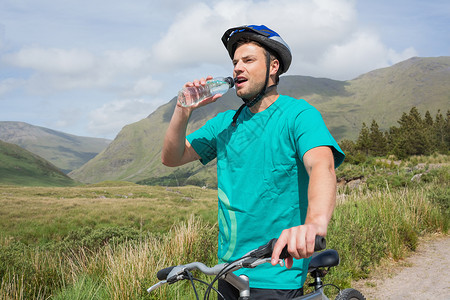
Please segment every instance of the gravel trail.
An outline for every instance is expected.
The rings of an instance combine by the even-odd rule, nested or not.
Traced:
[[[373,278],[356,282],[352,286],[361,291],[365,296],[369,300],[400,299],[425,299],[450,300],[450,236],[441,236],[428,238],[421,240],[417,249],[411,256],[399,262],[392,264],[389,268],[376,272]]]

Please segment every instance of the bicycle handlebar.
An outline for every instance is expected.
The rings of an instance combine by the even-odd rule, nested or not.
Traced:
[[[181,274],[186,270],[198,270],[207,275],[216,275],[228,264],[224,263],[216,265],[212,267],[209,267],[204,264],[200,262],[193,262],[188,264],[184,265],[173,266],[165,268],[157,272],[157,278],[160,280],[164,280],[168,279],[170,281],[171,277]],[[172,275],[168,278],[169,274]]]
[[[184,265],[173,266],[162,269],[157,272],[157,277],[160,281],[148,289],[146,290],[150,293],[164,284],[169,283],[173,283],[179,280],[188,279],[192,280],[191,275],[187,276],[192,270],[196,269],[207,275],[216,275],[216,279],[210,284],[210,288],[215,280],[232,272],[241,268],[253,268],[259,265],[270,261],[274,247],[278,239],[274,238],[264,245],[256,249],[251,251],[242,257],[230,263],[226,263],[218,264],[210,268],[199,262],[194,262]],[[316,236],[314,251],[319,251],[325,249],[326,245],[325,237],[320,236]],[[283,265],[283,260],[290,256],[287,249],[287,244],[282,251],[279,258],[280,265]],[[237,280],[238,277],[231,273]]]
[[[208,275],[214,275],[226,264],[217,265],[212,268],[208,268],[202,263],[196,262],[181,266],[173,266],[162,269],[157,272],[157,278],[160,280],[166,280],[168,276],[173,270],[173,269],[178,267],[182,269],[180,271],[187,269],[190,270],[194,268],[199,270]],[[278,239],[277,238],[273,238],[266,244],[252,251],[247,254],[249,257],[259,259],[270,258],[272,254],[275,245]],[[322,250],[326,248],[326,241],[324,237],[317,235],[315,241],[315,246],[314,251],[318,251]],[[287,244],[283,249],[281,253],[279,259],[285,259],[291,256],[287,249]]]

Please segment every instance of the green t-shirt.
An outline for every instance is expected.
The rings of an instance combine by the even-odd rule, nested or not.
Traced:
[[[303,155],[310,149],[320,146],[332,146],[336,168],[343,160],[345,156],[325,125],[319,112],[305,101],[280,95],[278,99],[264,111],[254,114],[246,107],[242,111],[235,126],[231,125],[235,111],[231,110],[219,114],[207,122],[203,127],[186,137],[200,157],[203,165],[217,157],[219,225],[218,254],[219,261],[231,262],[281,234],[282,230],[303,224],[305,220],[308,205],[307,190],[309,178],[302,162]],[[294,267],[290,269],[279,266],[273,266],[269,263],[261,265],[253,269],[242,269],[234,272],[238,275],[245,274],[250,278],[250,287],[255,288],[284,289],[296,289],[302,287],[306,277],[309,260],[294,260]]]

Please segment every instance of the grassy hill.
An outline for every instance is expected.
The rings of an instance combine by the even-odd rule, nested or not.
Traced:
[[[72,170],[80,167],[99,153],[110,143],[110,140],[97,138],[83,137],[73,135],[37,126],[35,126],[22,122],[1,121],[0,124],[0,140],[18,145],[25,149],[42,157],[50,162],[66,173]]]
[[[369,125],[374,118],[382,130],[386,130],[395,125],[403,112],[408,112],[414,105],[423,115],[428,109],[433,117],[439,109],[445,113],[450,106],[450,57],[424,58],[415,57],[387,68],[372,71],[344,83],[344,90],[329,97],[325,97],[318,95],[308,95],[304,97],[321,111],[328,126],[336,139],[356,139],[361,127],[362,121]]]
[[[74,181],[58,169],[58,168],[42,158],[14,144],[7,143],[0,140],[0,185],[42,186],[73,186],[77,184]]]
[[[402,114],[415,106],[423,113],[428,109],[433,116],[439,109],[445,112],[449,108],[450,98],[450,57],[440,57],[436,58],[412,58],[390,67],[372,71],[351,81],[338,81],[329,79],[300,76],[282,76],[278,92],[298,98],[303,98],[319,109],[333,136],[338,140],[356,138],[364,121],[368,124],[375,118],[382,130],[394,126]],[[190,184],[216,186],[215,164],[211,163],[205,166],[195,162],[178,168],[167,168],[160,163],[160,153],[164,134],[169,123],[176,102],[175,98],[159,108],[145,119],[125,127],[107,149],[83,166],[69,174],[72,178],[88,183],[99,182],[105,180],[123,180],[151,184],[177,185]],[[232,90],[215,103],[195,111],[189,122],[188,133],[200,127],[210,118],[227,109],[237,109],[242,102]]]
[[[157,110],[145,119],[129,125],[125,126],[112,143],[99,155],[80,168],[71,172],[67,175],[82,182],[90,183],[108,180],[120,180],[136,182],[143,180],[157,180],[153,183],[158,183],[174,170],[163,166],[160,161],[160,154],[163,136],[170,120],[176,101],[175,97],[168,103]],[[210,117],[227,108],[234,102],[234,108],[240,104],[229,92],[218,102],[208,107],[201,108],[193,113],[188,130],[192,131],[198,128]],[[209,184],[215,186],[215,166],[211,165],[204,168],[198,164],[192,164],[184,167],[180,174],[180,185],[185,184],[184,178],[188,172],[191,177],[202,170],[204,175],[212,178]],[[177,179],[175,177],[174,185]]]

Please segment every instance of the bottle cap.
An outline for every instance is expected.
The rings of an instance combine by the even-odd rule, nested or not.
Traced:
[[[224,79],[230,86],[230,88],[233,88],[234,86],[234,79],[231,77],[225,77]]]

